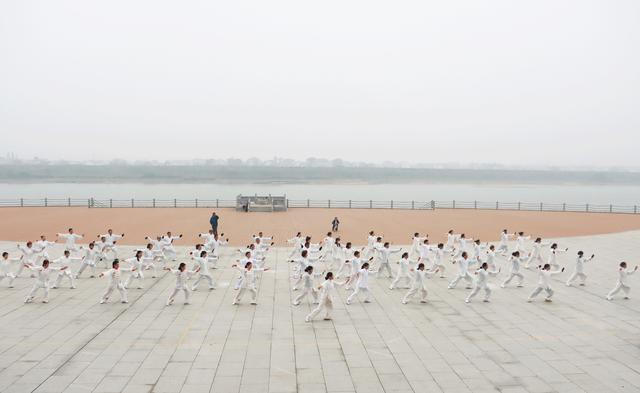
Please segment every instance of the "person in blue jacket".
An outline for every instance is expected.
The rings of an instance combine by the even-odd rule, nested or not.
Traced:
[[[218,233],[218,226],[219,216],[214,212],[213,212],[210,219],[211,228],[212,228],[214,235],[217,235]]]

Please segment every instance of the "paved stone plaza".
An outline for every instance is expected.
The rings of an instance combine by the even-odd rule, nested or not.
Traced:
[[[346,291],[340,289],[333,321],[303,322],[311,307],[307,302],[295,308],[289,278],[292,265],[285,261],[288,249],[272,249],[267,262],[274,270],[262,273],[257,306],[248,305],[248,296],[240,306],[231,306],[235,292],[230,285],[237,273],[229,267],[237,255],[227,248],[221,263],[225,268],[212,271],[220,287],[210,292],[202,283],[187,307],[179,294],[175,305],[164,307],[175,277],[166,273],[159,279],[145,278],[145,290],[129,289],[129,304],[121,304],[116,292],[108,304],[97,304],[107,279],[80,278],[77,289],[52,289],[50,304],[22,302],[33,282],[23,274],[9,290],[6,281],[0,284],[0,392],[223,392],[369,392],[640,392],[640,273],[630,278],[632,300],[605,301],[604,296],[616,282],[618,261],[626,259],[632,267],[640,261],[640,231],[618,234],[560,240],[560,245],[571,249],[559,259],[569,270],[552,281],[556,292],[554,303],[545,303],[541,295],[534,304],[525,301],[537,281],[536,272],[526,271],[525,288],[497,288],[509,268],[501,257],[502,275],[491,280],[495,288],[491,304],[482,303],[480,295],[470,305],[463,302],[468,291],[461,285],[452,291],[446,288],[448,280],[436,278],[430,280],[430,303],[399,304],[405,290],[389,290],[388,278],[371,278],[374,303],[345,305]],[[585,266],[589,276],[586,287],[565,287],[564,282],[573,269],[576,250],[596,253],[596,259]],[[14,249],[14,243],[1,243],[1,250]],[[447,274],[450,279],[457,270],[453,265]]]

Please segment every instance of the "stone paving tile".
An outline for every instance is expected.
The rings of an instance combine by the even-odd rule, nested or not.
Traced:
[[[640,297],[636,298],[640,275],[630,277],[632,299],[608,302],[603,297],[616,282],[616,264],[624,258],[633,266],[640,258],[640,231],[617,234],[555,240],[571,251],[558,259],[569,271],[551,281],[556,293],[553,303],[525,302],[537,279],[534,271],[524,271],[526,288],[497,288],[508,269],[504,260],[499,258],[504,273],[490,281],[494,287],[492,303],[462,302],[468,291],[461,286],[452,290],[445,289],[456,268],[447,269],[448,279],[432,278],[429,282],[429,303],[399,304],[405,289],[389,290],[389,278],[381,277],[370,279],[374,302],[344,305],[348,292],[339,288],[332,321],[303,322],[312,305],[290,306],[294,296],[289,279],[292,265],[285,261],[288,249],[272,248],[267,261],[272,270],[259,274],[259,304],[231,306],[237,274],[230,266],[237,256],[232,249],[224,250],[219,269],[211,270],[219,288],[213,291],[200,289],[192,294],[192,304],[184,306],[180,298],[170,308],[163,305],[175,281],[165,272],[158,279],[145,278],[144,290],[130,289],[128,305],[119,303],[117,295],[105,306],[97,302],[106,284],[104,279],[81,277],[76,290],[63,286],[52,291],[50,304],[22,302],[33,282],[23,274],[10,289],[0,282],[0,392],[182,392],[186,393],[213,392],[367,392],[640,392]],[[563,282],[573,269],[574,254],[579,249],[596,253],[596,259],[585,268],[588,275],[587,286],[566,287]],[[15,252],[15,243],[0,242],[0,249]],[[131,254],[132,247],[121,247],[121,255]],[[57,245],[50,254],[57,256],[61,251]]]

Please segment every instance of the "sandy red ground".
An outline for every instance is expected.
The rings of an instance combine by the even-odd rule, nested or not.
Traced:
[[[229,209],[217,209],[220,218],[220,229],[234,246],[247,243],[250,236],[260,230],[275,237],[277,244],[281,245],[297,231],[313,235],[315,240],[321,239],[330,228],[330,223],[334,216],[338,216],[341,222],[339,236],[343,239],[362,245],[369,229],[384,235],[385,239],[397,244],[407,244],[413,232],[428,233],[433,241],[442,240],[449,229],[466,233],[468,237],[479,238],[487,241],[496,240],[500,231],[505,227],[510,231],[521,230],[533,235],[545,238],[609,233],[640,229],[640,215],[589,213],[572,213],[472,210],[438,210],[432,211],[365,209],[292,209],[284,213],[244,213]],[[146,208],[132,209],[64,208],[0,208],[0,240],[10,240],[21,241],[35,239],[44,233],[51,241],[57,232],[65,232],[68,227],[74,227],[77,232],[92,238],[110,228],[126,234],[122,244],[142,244],[144,236],[160,234],[170,230],[175,234],[184,234],[184,239],[176,245],[188,245],[197,242],[197,233],[208,231],[211,209],[179,208]]]

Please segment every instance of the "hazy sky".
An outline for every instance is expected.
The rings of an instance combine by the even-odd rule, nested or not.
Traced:
[[[268,158],[277,156],[301,159],[310,156],[368,161],[457,162],[493,162],[505,164],[609,165],[640,166],[637,150],[640,140],[640,0],[437,1],[200,1],[51,1],[5,0],[0,2],[0,156],[10,151],[21,157],[161,159],[252,157]]]

